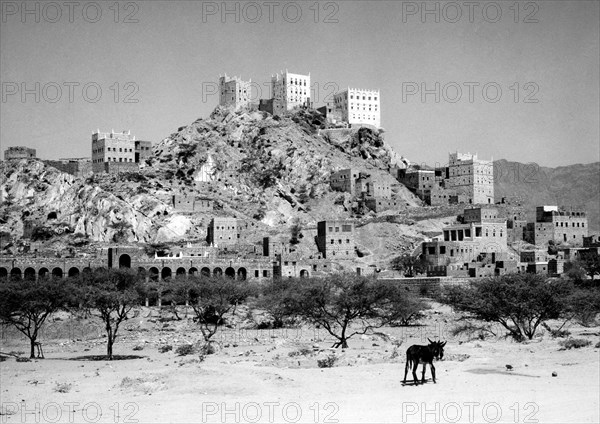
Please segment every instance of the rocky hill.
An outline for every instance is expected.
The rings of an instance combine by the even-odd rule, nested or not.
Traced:
[[[3,201],[0,207],[0,233],[6,246],[25,236],[52,245],[57,249],[75,245],[81,249],[106,243],[156,243],[186,240],[202,242],[205,238],[207,226],[213,216],[232,216],[252,222],[255,233],[252,242],[257,242],[265,235],[288,237],[292,223],[300,223],[306,234],[299,247],[314,249],[311,235],[320,219],[356,217],[349,195],[329,190],[329,176],[336,170],[351,167],[389,182],[402,211],[423,204],[387,172],[389,165],[404,166],[401,158],[385,143],[382,134],[369,130],[328,130],[320,113],[301,111],[282,117],[273,117],[265,113],[217,108],[209,118],[198,120],[172,134],[154,146],[153,153],[139,172],[78,178],[62,173],[38,160],[11,161],[0,164],[0,192]],[[214,212],[180,213],[172,205],[172,195],[195,196],[215,200]],[[364,222],[377,217],[372,212],[360,217]],[[211,182],[199,182],[205,176],[210,175]],[[208,168],[209,157],[214,166]]]
[[[529,219],[535,219],[535,207],[541,205],[562,205],[587,210],[590,230],[596,232],[600,231],[600,162],[583,165],[579,164],[554,168],[542,167],[535,163],[526,164],[504,160],[494,161],[495,185],[495,195],[497,202],[504,196],[509,202],[520,204],[527,213]]]

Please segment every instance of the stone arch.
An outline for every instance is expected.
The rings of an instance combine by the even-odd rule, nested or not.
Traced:
[[[185,277],[186,275],[186,269],[182,267],[178,267],[176,271],[176,276],[180,278]]]
[[[0,267],[0,278],[7,278],[8,276],[8,270],[6,268],[2,267]]]
[[[213,276],[218,277],[222,276],[223,274],[223,272],[221,268],[219,267],[215,267],[213,270]]]
[[[68,277],[77,277],[80,273],[80,272],[79,268],[75,267],[71,267],[68,271]]]
[[[28,280],[35,280],[36,274],[35,268],[29,267],[25,269],[24,274],[24,278]]]
[[[56,267],[52,269],[52,275],[53,277],[57,277],[59,278],[63,276],[63,271],[60,267]]]
[[[44,267],[43,267],[39,269],[38,272],[39,277],[48,277],[50,272],[48,268]]]
[[[161,276],[163,280],[166,280],[171,278],[172,276],[172,272],[171,268],[167,267],[164,267],[161,272]]]
[[[12,270],[11,268],[10,274],[11,278],[22,278],[22,273],[20,268],[13,268]]]
[[[308,270],[304,269],[303,268],[300,272],[300,277],[303,278],[307,278],[309,277],[309,273]]]
[[[82,270],[82,274],[90,274],[92,271],[93,270],[89,267],[84,267]]]
[[[225,271],[225,276],[232,279],[236,279],[235,278],[236,273],[234,268],[230,267],[227,267]]]
[[[56,211],[54,211],[50,212],[47,216],[47,220],[53,220],[57,219],[57,215]]]
[[[189,270],[189,275],[194,276],[196,276],[198,273],[198,269],[195,267],[191,267]]]
[[[131,268],[131,259],[130,255],[126,254],[122,254],[119,258],[119,268]]]
[[[201,270],[201,275],[204,277],[210,277],[211,273],[210,269],[207,267],[203,267]]]
[[[240,267],[237,272],[237,276],[238,280],[242,280],[242,281],[247,279],[247,272],[246,268],[242,267]]]
[[[154,281],[158,281],[159,272],[158,268],[154,267],[151,267],[149,270],[150,280]]]

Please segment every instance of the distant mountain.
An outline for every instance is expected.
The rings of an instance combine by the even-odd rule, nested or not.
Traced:
[[[496,202],[505,196],[510,203],[520,203],[527,212],[529,220],[535,217],[535,207],[541,205],[562,205],[585,209],[588,213],[589,226],[591,231],[596,233],[600,231],[600,162],[588,164],[578,164],[554,168],[542,167],[535,163],[526,164],[504,160],[494,161],[495,189]]]

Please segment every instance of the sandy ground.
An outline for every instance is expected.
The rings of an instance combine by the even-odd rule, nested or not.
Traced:
[[[559,341],[546,334],[527,343],[516,343],[506,339],[469,340],[468,336],[450,337],[449,332],[455,318],[447,308],[436,305],[421,322],[428,327],[382,329],[392,338],[373,336],[351,339],[349,349],[336,351],[338,359],[333,368],[319,368],[316,361],[331,355],[330,340],[323,330],[310,329],[268,330],[228,330],[221,334],[222,349],[199,362],[198,355],[177,356],[173,351],[160,353],[158,348],[166,344],[176,347],[201,337],[193,323],[185,321],[161,323],[151,316],[149,310],[128,322],[115,346],[115,354],[141,356],[135,359],[109,361],[82,359],[83,356],[105,354],[104,338],[86,338],[43,340],[46,359],[18,363],[13,356],[0,363],[2,423],[39,422],[164,423],[168,422],[287,423],[410,423],[414,422],[515,423],[595,423],[600,422],[600,377],[599,328],[569,327],[573,337],[589,339],[593,344],[581,349],[560,350]],[[426,385],[403,385],[405,351],[412,343],[425,344],[427,336],[448,338],[445,360],[436,362],[437,384],[433,384],[428,368]],[[4,338],[1,352],[28,352],[26,341]]]

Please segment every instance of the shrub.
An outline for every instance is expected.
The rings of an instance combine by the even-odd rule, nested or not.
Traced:
[[[62,393],[67,393],[71,390],[72,386],[72,384],[68,383],[57,383],[55,388],[54,389],[55,392]]]
[[[302,356],[308,356],[312,354],[313,352],[314,351],[310,348],[306,347],[302,347],[297,350],[289,352],[288,355],[289,357]]]
[[[173,349],[172,345],[167,345],[169,344],[161,346],[158,349],[159,353],[165,353],[171,351]]]
[[[136,351],[140,351],[144,349],[144,346],[142,345],[136,345],[132,350]]]
[[[317,364],[319,368],[329,368],[333,367],[338,358],[334,355],[336,354],[332,354],[327,357],[326,358],[317,360]]]
[[[31,360],[29,358],[25,357],[17,357],[16,360],[16,362],[30,362]]]
[[[185,345],[181,345],[176,348],[175,353],[179,356],[185,356],[194,353],[195,350],[193,345],[191,344],[183,344]]]
[[[569,338],[571,339],[564,340],[559,342],[559,345],[565,349],[578,348],[580,348],[588,346],[591,344],[591,341],[584,339],[577,339]]]

